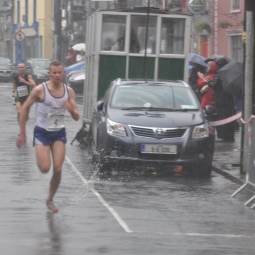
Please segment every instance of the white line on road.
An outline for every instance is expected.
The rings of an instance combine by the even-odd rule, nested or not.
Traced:
[[[200,237],[217,237],[234,238],[254,238],[255,236],[242,235],[224,234],[212,234],[194,233],[180,233],[158,232],[153,232],[153,234],[160,235],[166,235],[183,236]],[[146,234],[151,234],[150,232],[140,231],[139,231],[135,233]]]
[[[118,214],[103,198],[93,187],[91,190],[97,197],[100,201],[111,213],[124,230],[128,233],[132,233],[133,232],[121,218]],[[87,186],[88,183],[87,181],[80,172],[74,165],[68,157],[66,156],[65,158],[66,160],[74,171]]]

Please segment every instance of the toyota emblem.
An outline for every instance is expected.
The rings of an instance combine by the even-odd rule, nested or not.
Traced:
[[[153,131],[158,134],[162,134],[165,133],[165,130],[160,128],[157,129]]]

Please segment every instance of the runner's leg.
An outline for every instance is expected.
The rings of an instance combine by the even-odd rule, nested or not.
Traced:
[[[17,118],[19,124],[19,120],[20,112],[22,106],[21,102],[17,101],[16,104],[17,114]]]
[[[57,190],[61,180],[62,166],[65,158],[66,148],[65,144],[61,141],[55,141],[51,146],[51,150],[53,162],[53,175],[50,184],[50,189],[49,193],[48,198],[49,201],[53,200],[53,198]]]
[[[38,167],[42,173],[46,173],[50,170],[51,164],[50,150],[50,146],[39,145],[35,145],[36,154],[37,164]]]
[[[22,103],[19,101],[16,102],[17,116],[18,121],[19,123],[19,118],[21,109],[22,107]],[[29,108],[27,115],[26,122],[28,119],[30,110]]]

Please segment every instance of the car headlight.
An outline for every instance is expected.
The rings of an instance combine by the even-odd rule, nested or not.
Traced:
[[[112,121],[109,119],[107,119],[107,133],[111,135],[113,135],[125,137],[127,136],[125,128],[123,124]]]
[[[79,75],[73,78],[73,80],[77,81],[80,80],[85,80],[85,74],[81,74],[83,75]]]
[[[205,124],[197,126],[194,127],[192,135],[192,139],[196,139],[208,137],[209,136],[208,125],[206,122]]]

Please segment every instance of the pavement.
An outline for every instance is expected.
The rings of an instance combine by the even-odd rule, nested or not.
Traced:
[[[224,142],[216,142],[215,144],[215,148],[213,164],[213,171],[214,171],[226,177],[228,177],[233,181],[241,185],[245,182],[246,175],[243,172],[242,174],[240,169],[241,145],[241,125],[239,131],[235,131],[235,142],[230,143]]]

